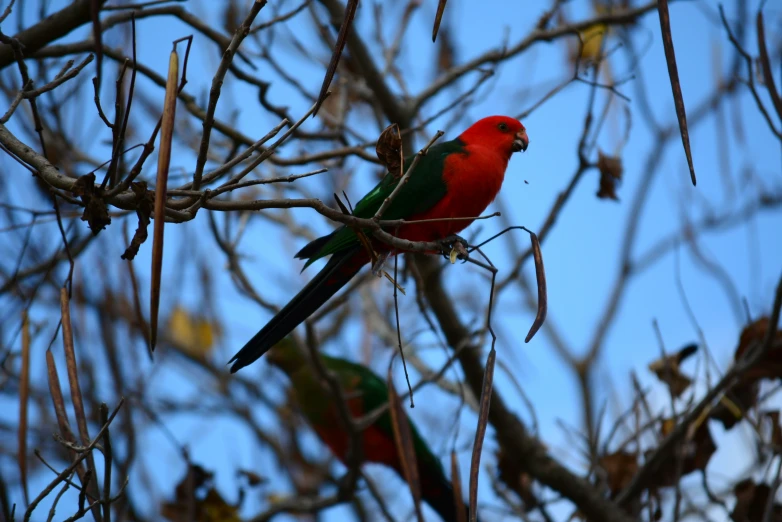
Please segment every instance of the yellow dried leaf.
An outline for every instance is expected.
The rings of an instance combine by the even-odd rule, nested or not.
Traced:
[[[605,36],[608,31],[608,27],[603,24],[594,24],[579,32],[580,40],[573,39],[569,45],[569,60],[574,65],[580,60],[582,65],[598,60]]]
[[[216,340],[220,333],[219,325],[204,317],[196,317],[178,304],[169,316],[167,328],[170,336],[175,345],[195,357],[205,357],[215,345]]]
[[[213,487],[207,493],[205,497],[200,503],[200,509],[204,522],[241,522],[238,512],[238,506],[234,506],[227,503]]]

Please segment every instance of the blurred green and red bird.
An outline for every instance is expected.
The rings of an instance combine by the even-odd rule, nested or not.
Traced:
[[[267,357],[268,361],[282,370],[289,377],[300,410],[317,435],[343,464],[347,464],[347,455],[351,442],[349,434],[345,429],[335,400],[329,392],[309,359],[290,340],[282,340]],[[344,391],[348,408],[352,417],[357,420],[389,402],[389,392],[385,382],[368,368],[345,360],[320,354],[324,368],[334,375]],[[458,520],[456,513],[457,506],[452,485],[446,476],[440,461],[431,451],[411,420],[408,419],[417,465],[422,499],[438,513],[444,522],[454,522]],[[363,461],[382,464],[393,469],[404,479],[401,460],[394,440],[392,419],[387,409],[376,421],[360,433]],[[465,521],[468,508],[465,502]]]
[[[391,232],[398,237],[410,241],[438,241],[458,233],[484,212],[500,191],[512,153],[526,150],[529,142],[525,127],[516,119],[504,116],[491,116],[476,122],[455,139],[433,145],[419,161],[403,186],[382,215],[382,219],[411,221],[442,220],[406,224]],[[322,270],[229,361],[233,373],[257,360],[310,316],[340,289],[348,283],[372,257],[353,228],[342,226],[333,232],[309,243],[294,256],[306,260],[304,268],[320,258],[331,256]],[[388,173],[376,186],[360,200],[353,211],[354,216],[368,219],[373,217],[398,184],[400,177],[397,173]],[[373,250],[380,254],[389,253],[389,246],[370,236]],[[403,168],[406,173],[416,155],[405,158]]]

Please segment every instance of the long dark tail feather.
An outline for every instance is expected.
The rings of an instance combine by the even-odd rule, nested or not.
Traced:
[[[436,478],[421,476],[421,489],[422,499],[434,509],[439,515],[443,522],[456,522],[458,519],[456,513],[456,507],[453,488],[450,482],[443,476]],[[468,504],[465,500],[465,520],[468,520],[469,510]],[[421,471],[419,465],[419,472]]]
[[[254,362],[279,342],[319,308],[341,288],[351,280],[367,261],[368,257],[359,245],[350,250],[332,255],[322,270],[276,315],[251,339],[239,350],[229,362],[234,364],[230,368],[231,374]]]
[[[306,245],[298,252],[296,253],[294,257],[300,259],[308,259],[313,257],[318,254],[324,245],[329,242],[339,229],[338,229],[333,232],[324,236],[318,238],[310,242]]]

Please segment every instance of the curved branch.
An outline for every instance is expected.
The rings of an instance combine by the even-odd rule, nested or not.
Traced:
[[[77,0],[61,10],[53,14],[34,25],[20,32],[14,36],[24,47],[25,55],[29,56],[29,54],[66,35],[75,29],[91,21],[91,6],[94,0]],[[9,46],[1,46],[0,51],[0,70],[15,62],[14,50]],[[98,0],[99,6],[107,0]]]

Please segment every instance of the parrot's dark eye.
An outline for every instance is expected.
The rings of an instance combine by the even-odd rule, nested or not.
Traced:
[[[503,132],[507,132],[508,131],[508,127],[506,123],[503,122],[498,124],[498,129]]]

